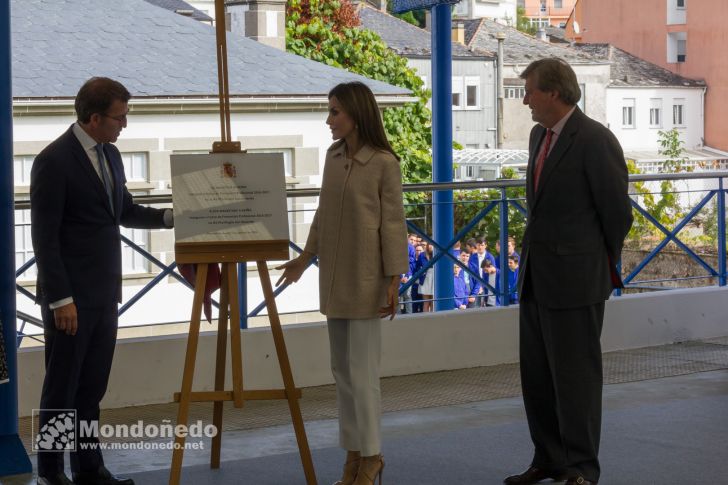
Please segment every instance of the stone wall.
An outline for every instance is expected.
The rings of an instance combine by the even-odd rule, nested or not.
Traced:
[[[673,281],[644,283],[645,286],[656,287],[698,287],[714,285],[718,284],[717,278],[708,276],[707,270],[683,251],[679,249],[671,249],[667,247],[657,254],[653,259],[639,274],[636,279],[637,281],[664,279],[669,279]],[[623,276],[627,274],[634,268],[649,254],[650,250],[634,249],[624,249],[622,255]],[[706,251],[694,250],[705,262],[717,271],[718,267],[718,260],[715,250],[711,253]],[[647,291],[647,289],[631,289],[625,291],[629,293]],[[674,281],[675,278],[698,277],[694,279]]]

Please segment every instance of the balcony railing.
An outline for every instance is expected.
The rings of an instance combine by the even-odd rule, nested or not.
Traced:
[[[648,175],[630,175],[631,186],[640,182],[648,185],[667,180],[687,184],[686,188],[665,194],[657,190],[631,191],[634,214],[660,238],[650,237],[654,245],[628,269],[621,268],[626,289],[640,291],[661,290],[680,287],[683,282],[695,286],[697,280],[703,280],[703,285],[726,286],[725,194],[724,178],[728,176],[728,171],[712,172]],[[435,248],[434,256],[422,266],[400,290],[400,295],[442,258],[446,258],[498,297],[500,306],[509,306],[511,300],[506,271],[501,271],[498,288],[494,287],[454,256],[452,250],[455,243],[488,227],[496,227],[501,248],[507,248],[507,238],[522,228],[527,217],[524,198],[525,180],[478,181],[449,183],[409,184],[404,187],[407,199],[421,199],[417,202],[405,203],[409,231],[416,234]],[[450,241],[436,241],[431,236],[430,216],[432,212],[431,193],[436,190],[447,190],[471,196],[468,200],[455,200],[453,210],[456,216],[456,233]],[[687,256],[704,274],[681,276],[641,279],[637,277],[666,249],[669,244]],[[123,242],[145,258],[158,269],[157,273],[119,308],[120,317],[162,281],[169,277],[192,289],[177,270],[176,263],[165,264],[145,249],[123,236]],[[684,215],[670,228],[658,219],[643,202],[648,193],[658,197],[670,196],[687,199],[698,198],[697,203],[683,202]],[[38,317],[18,311],[18,346],[23,338],[37,332],[42,323]],[[32,257],[16,270],[16,287],[20,297],[34,299],[34,295],[22,281],[24,273],[34,266],[36,260]],[[702,238],[704,246],[707,239],[714,247],[717,267],[713,266],[690,245]],[[157,205],[171,203],[171,195],[143,195],[134,197],[137,203]],[[319,189],[290,189],[286,196],[291,198],[319,196]],[[241,318],[241,326],[246,327],[247,319],[258,315],[266,306],[261,302]],[[697,233],[700,226],[714,228],[712,238]],[[303,241],[290,241],[291,252],[300,253]],[[15,210],[29,209],[28,200],[16,200]],[[499,254],[499,268],[507,268],[506,250]],[[435,300],[452,301],[454,295],[437,295]],[[275,289],[276,296],[286,291],[286,285]],[[615,296],[619,296],[623,291],[615,291]]]

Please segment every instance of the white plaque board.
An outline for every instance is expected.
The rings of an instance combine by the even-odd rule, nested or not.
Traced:
[[[289,240],[283,154],[279,153],[216,153],[212,154],[183,154],[170,156],[176,242],[221,242]]]

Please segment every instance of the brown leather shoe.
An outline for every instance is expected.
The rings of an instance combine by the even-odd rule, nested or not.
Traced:
[[[597,485],[597,482],[594,482],[587,480],[580,476],[576,477],[572,477],[567,480],[565,484],[566,485]]]
[[[563,481],[568,477],[563,473],[544,470],[531,466],[524,472],[520,474],[507,477],[503,482],[507,485],[523,485],[534,484],[546,479],[551,479],[555,481]]]

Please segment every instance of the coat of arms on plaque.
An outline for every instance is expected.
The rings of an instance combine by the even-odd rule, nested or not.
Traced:
[[[237,176],[236,172],[236,168],[232,163],[226,162],[222,164],[221,174],[223,178],[236,178]]]

